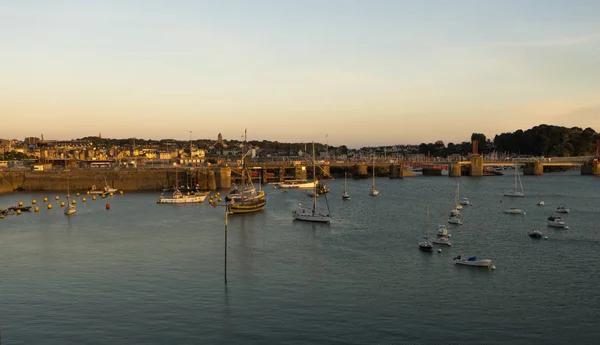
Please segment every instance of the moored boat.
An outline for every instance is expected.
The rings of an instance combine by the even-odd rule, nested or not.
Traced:
[[[562,218],[557,216],[551,216],[547,218],[548,222],[547,224],[549,227],[553,227],[558,228],[568,229],[568,227]]]
[[[462,225],[462,221],[457,217],[453,216],[448,219],[448,223],[451,224],[458,225]]]
[[[503,212],[506,214],[516,214],[525,215],[526,213],[522,210],[518,208],[512,207],[508,209],[505,209]]]
[[[449,236],[447,229],[445,224],[439,224],[438,226],[437,235],[442,237],[446,237]]]
[[[433,246],[431,242],[429,240],[429,204],[427,204],[426,211],[426,230],[425,235],[422,240],[418,242],[418,246],[421,251],[430,252],[434,251],[433,250]]]
[[[440,237],[438,238],[432,240],[434,241],[431,241],[435,244],[439,244],[442,245],[451,246],[451,242],[449,238],[447,237]]]
[[[478,260],[476,256],[473,256],[466,259],[462,258],[461,254],[453,259],[455,264],[468,266],[479,267],[483,267],[495,270],[496,268],[492,260],[488,259],[480,259]]]
[[[292,215],[295,220],[311,222],[324,223],[331,223],[331,217],[328,203],[326,194],[324,194],[327,207],[327,213],[325,213],[318,211],[317,202],[318,191],[317,190],[317,185],[313,185],[313,191],[311,192],[313,199],[313,204],[311,208],[305,207],[301,204],[299,204],[299,208],[292,211]],[[313,142],[313,155],[312,159],[313,165],[313,178],[316,182],[316,162],[314,144]]]
[[[307,180],[287,180],[280,184],[278,188],[297,189],[313,189],[318,182],[317,180],[310,182],[305,181]]]
[[[170,204],[191,203],[198,203],[203,202],[210,193],[211,192],[196,192],[190,195],[184,194],[177,188],[171,195],[172,196],[167,196],[161,195],[157,202],[161,204]]]
[[[532,230],[528,232],[528,235],[533,238],[540,238],[544,235],[543,234],[539,229],[535,228],[532,229]]]
[[[557,213],[568,214],[570,213],[570,209],[567,208],[562,206],[560,206],[555,210]]]
[[[31,206],[25,206],[13,205],[8,208],[8,211],[29,211],[31,210]]]

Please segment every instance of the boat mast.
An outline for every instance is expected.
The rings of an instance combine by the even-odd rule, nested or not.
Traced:
[[[375,179],[375,155],[373,155],[373,164],[372,181],[372,188],[374,191],[375,187],[375,183],[374,185]]]
[[[245,146],[247,138],[247,129],[245,129],[244,138],[244,140],[242,144],[242,161],[241,182],[241,203],[243,203],[245,198],[245,183],[244,174],[246,173],[245,164]]]
[[[515,170],[514,179],[514,192],[516,193],[518,190],[517,186],[518,172],[518,166],[516,162],[515,163],[514,172]]]
[[[427,203],[426,210],[426,233],[427,241],[429,241],[429,203]]]
[[[316,213],[317,209],[317,191],[316,184],[317,186],[316,179],[316,169],[315,158],[315,154],[314,141],[312,144],[313,154],[313,158],[312,156],[313,162],[313,217]]]

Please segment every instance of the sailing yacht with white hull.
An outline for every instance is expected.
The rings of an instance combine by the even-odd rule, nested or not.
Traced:
[[[331,217],[328,203],[326,194],[324,194],[327,207],[328,211],[327,214],[320,213],[317,208],[317,196],[316,183],[313,190],[313,204],[312,209],[304,207],[301,204],[299,209],[293,210],[292,214],[294,219],[302,221],[324,223],[331,223]],[[313,178],[316,182],[316,164],[314,146],[313,142]]]

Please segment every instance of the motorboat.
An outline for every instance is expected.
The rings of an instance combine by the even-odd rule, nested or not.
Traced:
[[[543,234],[539,229],[535,228],[532,229],[532,230],[528,232],[528,235],[533,238],[540,238],[544,235]]]
[[[300,189],[314,189],[318,182],[317,180],[310,182],[305,181],[307,180],[287,180],[280,184],[279,188]]]
[[[570,212],[570,210],[569,209],[562,206],[559,206],[555,211],[558,213],[569,214]]]
[[[471,203],[469,199],[465,197],[463,197],[460,202],[461,205],[467,205],[465,206],[471,205]]]
[[[458,217],[460,215],[460,211],[456,208],[450,211],[450,217]]]
[[[420,250],[423,251],[428,252],[432,252],[433,250],[433,244],[426,239],[424,241],[420,241],[418,244]]]
[[[460,265],[470,266],[477,267],[485,267],[489,269],[495,270],[496,268],[492,260],[488,259],[479,259],[475,256],[470,257],[465,259],[461,257],[461,255],[458,256],[454,258],[454,263]]]
[[[455,217],[451,217],[448,219],[448,223],[451,224],[458,225],[462,225],[462,221],[459,218]]]
[[[439,224],[438,226],[437,235],[442,237],[446,237],[449,236],[447,229],[445,224]]]
[[[545,204],[545,202],[544,201],[540,201],[536,204],[539,206],[544,206]]]
[[[447,237],[441,237],[434,239],[432,242],[435,244],[437,244],[451,246],[451,242],[449,238]]]
[[[549,227],[553,227],[558,228],[568,229],[568,227],[562,218],[557,216],[551,216],[547,218],[548,222],[547,224]]]
[[[188,195],[183,193],[177,188],[171,195],[170,197],[168,196],[161,195],[157,202],[157,203],[162,204],[169,204],[190,203],[199,203],[204,201],[210,192],[198,192]]]
[[[526,214],[523,210],[516,208],[512,207],[503,211],[506,214],[517,214],[524,215]]]

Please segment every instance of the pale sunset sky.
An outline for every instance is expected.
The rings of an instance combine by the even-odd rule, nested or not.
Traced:
[[[226,139],[239,139],[247,127],[249,139],[289,142],[319,142],[354,147],[443,141],[447,143],[469,140],[472,132],[481,132],[492,138],[497,133],[529,128],[542,123],[600,129],[600,0],[557,1],[553,0],[209,0],[0,0],[0,138],[19,138],[44,134],[45,139],[70,139],[93,135],[113,138],[190,139],[215,138],[220,131]]]

